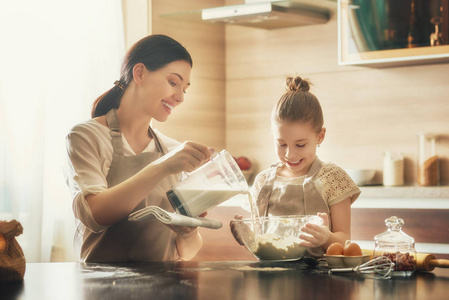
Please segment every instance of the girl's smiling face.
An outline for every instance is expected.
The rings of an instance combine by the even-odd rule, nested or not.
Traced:
[[[279,175],[287,177],[299,177],[307,174],[316,156],[316,149],[319,144],[321,144],[325,136],[325,127],[318,133],[315,131],[310,122],[290,121],[284,121],[280,123],[274,122],[272,126],[276,152],[278,158],[285,164],[280,170],[280,174]]]

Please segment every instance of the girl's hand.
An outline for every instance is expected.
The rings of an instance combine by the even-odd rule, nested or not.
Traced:
[[[307,223],[301,230],[302,232],[299,236],[300,239],[302,239],[301,245],[307,247],[312,248],[319,247],[326,243],[329,237],[330,233],[328,227],[329,221],[327,213],[318,213],[317,215],[323,220],[323,224],[319,225],[311,223]]]
[[[244,245],[239,232],[241,232],[240,226],[237,226],[241,224],[239,224],[231,220],[230,223],[230,228],[231,232],[235,239],[240,245]],[[235,214],[234,219],[238,220],[242,220],[244,218],[240,215],[236,215]]]
[[[170,174],[174,174],[184,172],[182,171],[189,172],[193,171],[196,169],[209,159],[213,151],[205,145],[199,143],[187,141],[182,144],[162,158],[162,162],[165,166]]]

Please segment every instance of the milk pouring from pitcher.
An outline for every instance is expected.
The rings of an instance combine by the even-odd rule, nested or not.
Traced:
[[[172,206],[177,213],[191,217],[195,217],[215,207],[225,201],[239,194],[248,192],[248,185],[244,176],[234,159],[226,150],[222,150],[221,152],[212,156],[211,160],[192,173],[187,177],[173,186],[172,189],[167,192],[167,196]]]

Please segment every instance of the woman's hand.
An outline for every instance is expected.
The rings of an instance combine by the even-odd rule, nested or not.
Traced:
[[[198,252],[202,246],[203,241],[198,229],[198,227],[182,226],[178,226],[166,224],[166,226],[176,233],[176,244],[179,255],[181,259],[185,260],[189,260],[193,258]],[[198,216],[200,217],[204,217],[207,215],[207,211]]]
[[[240,235],[241,229],[236,223],[231,220],[230,223],[230,229],[232,234],[235,239],[240,245],[244,245],[243,241]],[[235,214],[234,219],[238,220],[242,220],[244,218],[240,215],[236,215]]]
[[[164,224],[177,234],[179,237],[187,239],[192,236],[196,233],[198,232],[198,227],[184,226],[180,226],[176,225]],[[199,217],[205,217],[207,214],[207,212],[205,212],[198,216]]]
[[[169,173],[173,174],[180,173],[184,171],[189,172],[193,171],[199,167],[204,163],[210,158],[212,153],[211,149],[204,145],[199,143],[187,141],[182,144],[162,158],[162,162],[165,166]]]
[[[317,215],[323,220],[323,224],[319,225],[311,223],[307,223],[301,230],[302,232],[299,236],[300,239],[302,239],[301,245],[307,247],[312,248],[319,247],[323,245],[327,242],[329,238],[330,232],[328,228],[329,222],[328,215],[325,213],[318,213]]]

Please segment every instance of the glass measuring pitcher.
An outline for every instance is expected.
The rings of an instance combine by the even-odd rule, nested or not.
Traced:
[[[221,152],[212,156],[211,160],[193,172],[187,177],[173,186],[172,189],[167,192],[167,196],[172,206],[177,213],[191,217],[195,217],[215,207],[225,201],[238,194],[244,193],[248,193],[248,185],[244,176],[234,159],[226,150],[222,150]]]

